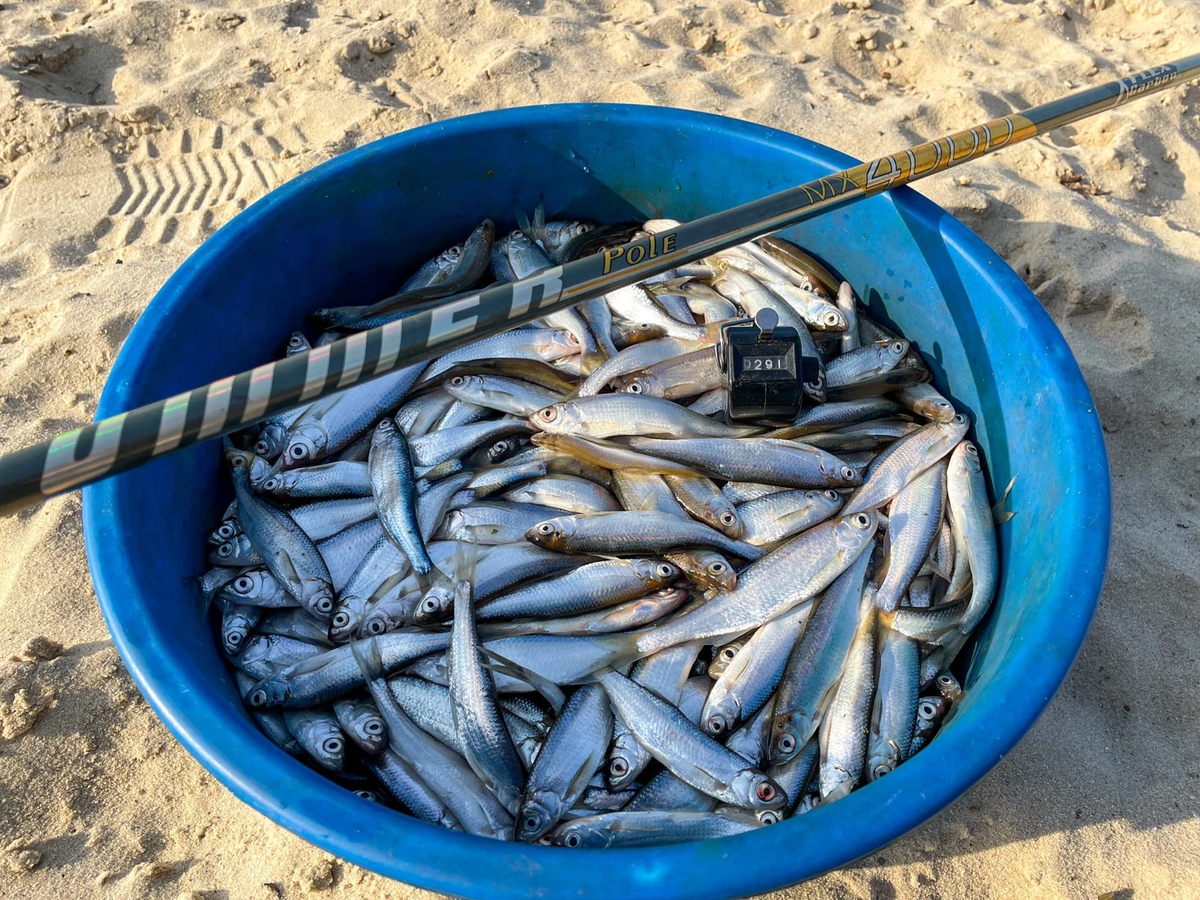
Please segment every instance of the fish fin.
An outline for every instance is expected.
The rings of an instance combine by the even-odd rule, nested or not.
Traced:
[[[595,761],[595,765],[588,764],[581,768],[572,779],[563,795],[565,797],[581,797],[595,773],[597,768],[606,760],[602,755],[600,759]]]
[[[303,582],[295,565],[286,551],[283,551],[280,556],[277,562],[281,569],[285,569],[288,577],[286,582],[294,584],[302,584]],[[285,583],[283,586],[288,591],[287,585]]]
[[[581,355],[579,364],[580,374],[585,377],[589,375],[603,364],[609,358],[601,351]],[[578,387],[574,393],[577,393]]]
[[[519,204],[514,206],[514,215],[519,229],[533,240],[533,227],[528,216]]]
[[[366,604],[369,605],[381,599],[385,596],[393,589],[403,582],[407,576],[401,572],[397,572],[388,577],[366,600]]]
[[[1019,475],[1014,475],[1002,494],[1000,498],[992,508],[993,517],[996,525],[1002,524],[1010,520],[1015,516],[1015,512],[1003,509]]]
[[[951,575],[931,554],[926,561],[933,573],[949,583]]]
[[[368,684],[378,679],[382,679],[384,672],[381,655],[376,638],[372,637],[364,641],[354,641],[348,644],[352,656],[362,671]]]
[[[544,697],[551,706],[555,715],[559,715],[566,702],[565,696],[561,689],[551,681],[534,672],[523,667],[485,648],[485,652],[491,661],[489,667],[501,673],[525,682],[529,684],[540,694]]]
[[[534,211],[534,217],[533,228],[536,236],[534,239],[541,245],[543,249],[546,249],[546,217],[544,197],[539,197],[539,201]]]
[[[328,653],[333,651],[326,651],[328,652],[315,655],[289,666],[280,669],[281,672],[286,671],[289,677],[293,677],[311,673],[319,670],[326,666],[329,662]]]
[[[318,406],[315,405],[310,414],[306,413],[303,419],[308,419],[311,413],[311,421],[320,421],[334,409],[341,401],[345,395],[344,392],[340,394],[335,394],[328,398],[326,403]]]
[[[458,582],[464,582],[474,583],[479,556],[479,544],[473,541],[461,541],[456,544],[454,559],[454,580]],[[471,537],[475,536],[476,526],[467,526],[466,530]]]
[[[858,779],[848,777],[838,784],[829,794],[822,797],[818,805],[823,806],[847,796],[858,782]]]
[[[694,280],[694,276],[684,276],[665,280],[646,285],[652,294],[676,294],[682,286]]]

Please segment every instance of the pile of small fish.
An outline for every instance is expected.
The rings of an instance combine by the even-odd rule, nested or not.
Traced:
[[[275,744],[368,799],[470,834],[575,847],[634,846],[742,833],[830,802],[890,772],[928,743],[963,690],[949,667],[991,604],[999,571],[993,514],[966,417],[929,385],[930,371],[909,342],[870,318],[851,290],[799,247],[777,238],[763,238],[277,416],[225,444],[236,498],[209,539],[212,569],[199,579],[204,599],[219,613],[221,644],[251,716]],[[610,226],[545,221],[540,213],[500,240],[487,220],[465,242],[425,264],[395,296],[374,305],[317,310],[318,345],[476,287],[488,279],[511,280],[676,224],[666,219]],[[722,323],[751,316],[770,307],[822,364],[795,421],[727,424],[725,382],[714,349]],[[296,331],[287,352],[310,347]]]

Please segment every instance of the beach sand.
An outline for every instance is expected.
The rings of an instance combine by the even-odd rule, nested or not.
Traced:
[[[894,149],[1198,50],[1198,7],[1159,0],[927,0],[923,2],[768,0],[678,5],[661,1],[470,0],[454,3],[283,2],[242,4],[0,0],[0,452],[88,423],[112,361],[138,314],[173,270],[213,231],[269,189],[334,155],[390,133],[469,112],[566,100],[665,104],[740,117],[804,135],[858,156]],[[1200,88],[1177,88],[920,184],[919,190],[962,218],[1025,278],[1065,333],[1095,395],[1111,452],[1116,516],[1108,581],[1090,637],[1072,674],[1034,730],[992,774],[936,819],[867,860],[780,895],[814,898],[1179,898],[1200,896],[1200,608],[1200,470],[1197,451],[1200,379]],[[0,523],[0,898],[184,898],[268,900],[305,896],[409,898],[418,892],[333,859],[239,803],[173,740],[126,676],[95,603],[84,554],[78,494]]]

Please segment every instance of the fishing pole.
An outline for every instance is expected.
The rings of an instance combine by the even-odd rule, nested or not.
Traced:
[[[438,355],[657,274],[980,157],[1000,149],[1200,76],[1200,53],[885,156],[748,203],[538,273],[516,282],[498,285],[418,311],[408,317],[103,420],[0,458],[0,514],[10,514],[69,490],[136,467],[152,459],[243,428],[288,409]]]

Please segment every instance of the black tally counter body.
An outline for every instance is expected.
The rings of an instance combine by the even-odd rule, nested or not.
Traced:
[[[803,383],[819,380],[819,361],[814,357],[803,355],[797,330],[789,326],[779,326],[777,313],[770,309],[761,309],[753,320],[745,319],[728,323],[722,327],[717,349],[718,363],[726,376],[729,395],[725,417],[730,421],[767,419],[793,421],[800,410],[804,394]]]

